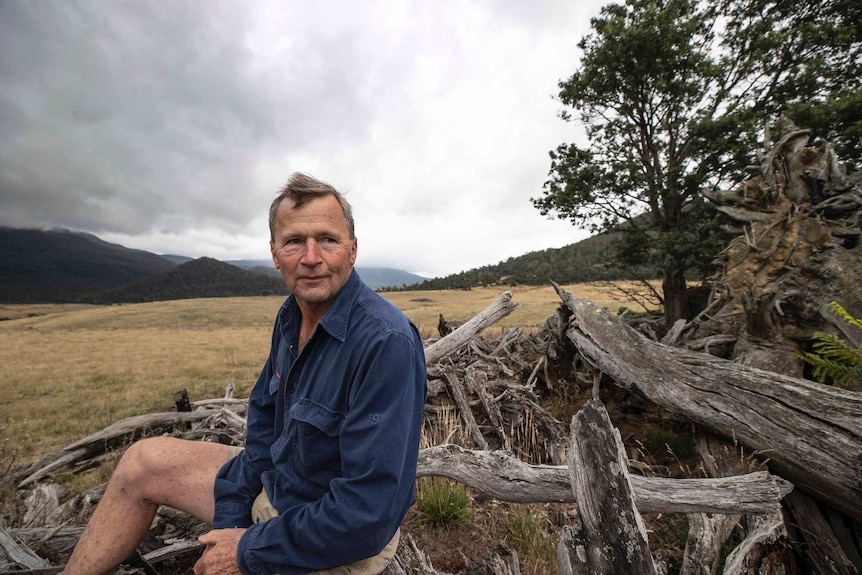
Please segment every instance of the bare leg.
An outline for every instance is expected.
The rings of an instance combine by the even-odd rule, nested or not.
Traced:
[[[151,438],[134,443],[124,455],[107,486],[105,493],[83,533],[63,573],[67,575],[93,575],[110,573],[133,552],[149,528],[159,505],[166,505],[186,512],[211,524],[214,516],[214,483],[217,472],[230,456],[229,447],[220,444],[183,440],[172,438]]]

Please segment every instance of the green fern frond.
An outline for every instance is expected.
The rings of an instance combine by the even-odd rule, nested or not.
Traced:
[[[858,384],[862,381],[862,346],[856,349],[849,347],[846,342],[839,337],[821,332],[815,332],[812,337],[812,353],[801,352],[796,355],[812,367],[812,376],[821,383],[825,383],[831,379],[837,385]],[[829,307],[837,317],[846,321],[851,325],[862,328],[862,321],[852,316],[835,301],[829,303]]]
[[[834,301],[833,301],[828,304],[835,316],[846,321],[849,324],[858,328],[862,329],[862,319],[855,318],[846,311],[841,305]]]

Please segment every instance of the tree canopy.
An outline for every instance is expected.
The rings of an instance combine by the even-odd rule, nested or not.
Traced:
[[[704,275],[723,241],[715,217],[701,192],[734,184],[742,179],[765,126],[782,114],[809,119],[817,135],[838,139],[843,153],[860,149],[859,136],[862,126],[860,76],[859,7],[848,0],[785,2],[778,0],[725,0],[714,4],[692,0],[630,0],[607,6],[591,22],[592,32],[578,42],[583,54],[580,66],[571,77],[560,82],[559,100],[567,107],[560,114],[563,120],[584,124],[589,144],[565,143],[550,152],[551,169],[541,197],[531,200],[542,214],[553,214],[596,233],[616,229],[624,233],[617,260],[628,266],[648,264],[661,272],[666,319],[671,322],[686,315],[686,273]]]

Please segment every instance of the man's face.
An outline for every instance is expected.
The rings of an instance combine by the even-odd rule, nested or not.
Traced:
[[[322,316],[348,279],[356,259],[357,243],[355,239],[351,239],[344,213],[334,196],[326,196],[308,202],[298,209],[294,208],[294,203],[288,199],[282,201],[277,211],[274,236],[271,245],[272,257],[288,288],[295,297],[304,312],[312,311]]]

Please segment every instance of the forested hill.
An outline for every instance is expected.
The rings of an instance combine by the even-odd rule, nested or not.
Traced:
[[[96,294],[90,297],[93,303],[106,304],[108,303],[158,301],[195,298],[270,295],[287,295],[288,292],[282,280],[262,274],[251,272],[211,258],[203,257],[180,265],[167,273],[124,287]]]
[[[178,255],[167,257],[106,242],[91,234],[66,230],[18,229],[0,226],[0,303],[100,303],[140,302],[205,297],[221,297],[286,294],[287,290],[279,273],[273,268],[271,260],[239,260],[229,263],[207,258],[194,259]],[[358,268],[361,278],[373,288],[414,282],[423,278],[403,271],[384,268]]]
[[[561,248],[531,252],[518,257],[513,257],[494,265],[489,265],[440,278],[436,278],[405,287],[411,290],[461,289],[484,285],[547,285],[550,280],[563,284],[603,280],[620,279],[624,277],[620,271],[608,265],[614,258],[615,234],[601,234]]]

